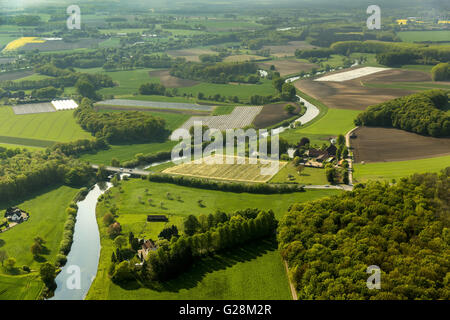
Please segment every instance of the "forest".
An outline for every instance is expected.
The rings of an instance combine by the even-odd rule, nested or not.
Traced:
[[[165,122],[163,119],[154,117],[143,112],[136,111],[128,112],[104,113],[95,112],[92,101],[88,98],[84,98],[79,107],[75,110],[74,114],[81,127],[91,133],[98,138],[104,138],[109,143],[138,142],[165,141],[169,133],[165,126]]]
[[[290,276],[297,290],[300,300],[311,299],[450,299],[450,282],[449,266],[450,223],[448,214],[450,206],[450,166],[440,173],[416,174],[407,178],[403,178],[394,185],[380,182],[371,182],[367,185],[357,185],[354,191],[318,201],[293,205],[288,214],[283,217],[278,230],[279,247],[283,257],[289,263]],[[381,268],[381,290],[369,290],[366,286],[367,275],[366,268],[372,264]]]
[[[93,173],[88,164],[79,161],[68,157],[63,154],[56,151],[33,152],[0,148],[0,202],[6,202],[18,199],[30,193],[38,191],[45,187],[60,184],[66,184],[72,186],[82,186],[88,183],[94,177]]]
[[[424,135],[428,135],[434,137],[446,137],[450,136],[450,115],[444,111],[448,106],[448,93],[442,90],[429,90],[423,92],[399,98],[376,105],[367,107],[367,110],[359,114],[355,120],[355,124],[359,126],[371,126],[392,127]]]

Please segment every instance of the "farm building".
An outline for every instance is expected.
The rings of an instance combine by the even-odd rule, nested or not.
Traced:
[[[147,221],[150,222],[167,222],[168,220],[168,218],[164,215],[148,215],[147,217]]]
[[[29,216],[30,215],[26,212],[21,210],[21,209],[14,207],[9,207],[11,208],[7,208],[4,216],[8,221],[17,223],[21,223],[28,220]]]
[[[141,260],[141,261],[147,258],[149,252],[152,251],[157,250],[157,247],[153,240],[149,239],[139,239],[139,243],[141,247],[142,248],[138,250],[138,256]]]

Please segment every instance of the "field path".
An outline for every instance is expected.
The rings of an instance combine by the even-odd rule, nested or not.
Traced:
[[[346,143],[346,145],[349,151],[349,157],[347,158],[349,165],[348,171],[349,177],[349,185],[352,186],[353,184],[353,159],[352,161],[353,155],[353,153],[354,152],[350,151],[351,147],[350,141],[350,137],[352,134],[358,127],[356,127],[352,129],[345,135]]]
[[[298,300],[297,292],[296,291],[294,286],[289,276],[289,271],[287,262],[284,259],[283,261],[288,279],[291,292],[291,293],[293,300]]]

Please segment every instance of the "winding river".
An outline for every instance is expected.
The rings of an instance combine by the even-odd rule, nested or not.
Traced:
[[[113,185],[109,183],[97,184],[90,190],[85,199],[77,203],[78,207],[78,211],[74,234],[73,243],[70,252],[67,257],[67,262],[58,275],[55,280],[57,285],[54,295],[50,300],[83,300],[88,292],[93,280],[97,273],[100,254],[100,239],[96,216],[96,207],[99,197],[108,189]]]

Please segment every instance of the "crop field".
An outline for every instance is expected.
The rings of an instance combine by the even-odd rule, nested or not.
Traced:
[[[18,139],[35,140],[37,141],[42,140],[50,143],[55,142],[67,142],[80,139],[89,139],[93,137],[90,134],[82,129],[76,122],[73,116],[73,111],[63,111],[48,113],[20,115],[15,115],[11,107],[0,107],[0,119],[3,119],[0,123],[0,142],[16,144],[23,144],[16,141],[15,143],[5,138]],[[41,145],[29,144],[32,146],[39,146]]]
[[[259,95],[263,96],[272,95],[276,95],[277,93],[276,89],[272,85],[272,81],[263,79],[260,84],[255,85],[243,84],[236,84],[238,83],[230,84],[219,84],[207,83],[203,82],[197,85],[190,87],[178,88],[179,94],[187,93],[185,94],[191,94],[196,97],[200,92],[207,96],[213,96],[218,93],[226,97],[233,96],[231,97],[237,96],[241,101],[248,102],[252,95]]]
[[[399,82],[409,82],[413,84],[417,82],[426,82],[432,84],[430,75],[424,72],[418,71],[399,69],[392,69],[390,70],[381,72],[364,77],[365,78],[341,82],[337,82],[302,80],[294,82],[294,85],[303,92],[321,101],[330,108],[364,110],[369,106],[411,94],[415,91],[410,89],[400,89],[394,88],[395,84]],[[381,84],[384,88],[374,88],[369,86],[372,84]]]
[[[435,41],[450,42],[450,30],[436,30],[432,31],[410,31],[398,32],[397,34],[401,39],[402,41],[407,42],[412,42],[431,41]]]
[[[224,59],[225,62],[238,62],[253,61],[257,60],[266,59],[265,57],[256,55],[245,54],[242,54],[238,55],[233,55],[229,56]]]
[[[268,183],[294,183],[309,185],[326,185],[329,183],[326,178],[325,170],[316,168],[304,167],[300,174],[298,172],[292,162],[289,162],[286,166],[281,169]]]
[[[24,47],[25,45],[33,43],[45,43],[45,40],[42,40],[37,37],[21,37],[21,38],[14,40],[7,44],[5,48],[3,49],[6,53],[6,51],[11,51],[20,49]]]
[[[178,57],[185,58],[187,61],[198,62],[200,61],[199,56],[205,54],[217,54],[217,53],[209,49],[202,48],[204,49],[196,48],[192,48],[194,49],[171,50],[167,51],[167,54],[174,57]]]
[[[71,50],[92,48],[98,45],[98,43],[102,41],[101,39],[81,39],[74,42],[66,42],[62,40],[54,40],[42,42],[35,42],[27,43],[19,49],[26,51],[32,51],[37,49],[42,52],[51,52]]]
[[[309,72],[314,68],[319,67],[315,64],[294,59],[287,59],[285,60],[274,60],[258,64],[259,66],[264,68],[269,69],[271,65],[275,65],[275,70],[279,72],[282,77],[288,75],[300,73],[302,71]]]
[[[355,162],[359,163],[363,161],[368,162],[399,161],[434,157],[450,155],[450,138],[437,138],[420,135],[402,130],[390,128],[366,127],[361,127],[355,130],[356,138],[351,140],[351,144],[354,150]]]
[[[183,79],[176,77],[170,75],[169,70],[158,70],[154,71],[150,71],[148,75],[152,78],[159,78],[161,84],[165,86],[167,88],[175,88],[188,87],[193,86],[200,83],[200,82],[194,80],[184,79]]]
[[[302,50],[307,50],[317,48],[317,47],[310,44],[305,41],[292,41],[285,45],[264,46],[263,49],[270,49],[270,52],[272,56],[279,57],[294,56],[295,52],[297,49]]]
[[[397,180],[401,178],[415,173],[438,172],[446,167],[450,166],[450,156],[444,156],[442,157],[438,157],[405,161],[383,162],[360,164],[355,164],[353,176],[354,182],[366,182],[369,180],[390,180],[395,179]]]
[[[238,249],[201,260],[186,273],[178,278],[165,283],[161,288],[153,289],[147,288],[138,283],[126,288],[112,283],[108,275],[111,254],[114,249],[113,243],[107,235],[102,220],[103,215],[108,210],[102,202],[97,206],[97,217],[100,227],[102,248],[98,272],[86,299],[195,299],[291,299],[286,276],[276,244],[266,241],[244,246]],[[170,214],[168,225],[176,225],[181,231],[183,219],[190,214],[208,214],[217,210],[228,212],[248,208],[257,208],[272,209],[278,219],[285,213],[290,205],[297,202],[302,202],[339,194],[340,190],[318,190],[289,194],[266,195],[224,192],[184,187],[171,184],[150,182],[137,179],[122,182],[123,192],[119,192],[118,188],[111,189],[112,203],[116,204],[120,213],[118,219],[122,226],[124,233],[131,231],[138,237],[157,235],[166,224],[162,223],[146,223],[143,227],[142,223],[150,212]],[[149,207],[145,197],[151,198],[156,205]],[[173,196],[173,200],[166,199],[167,192]],[[198,206],[198,200],[202,200],[204,207]],[[139,198],[145,199],[142,203]]]
[[[277,124],[285,120],[292,118],[293,116],[292,114],[288,114],[284,109],[284,106],[288,104],[285,103],[278,103],[274,104],[264,105],[260,113],[255,117],[253,121],[253,125],[258,129],[263,128],[269,127],[269,126]],[[301,112],[301,107],[297,106],[296,112]],[[294,105],[296,104],[290,103]]]
[[[33,71],[27,71],[26,70],[22,71],[4,72],[0,73],[0,81],[2,81],[11,80],[11,81],[24,78],[33,74]]]
[[[205,125],[212,129],[226,130],[227,129],[243,128],[251,124],[254,120],[256,116],[260,113],[263,108],[262,106],[258,106],[254,107],[235,107],[232,113],[225,115],[213,116],[197,117],[199,116],[192,117],[180,127],[189,130],[193,126],[195,122],[200,122]]]
[[[213,110],[213,106],[200,105],[196,104],[167,102],[148,101],[140,100],[117,99],[111,99],[98,102],[96,105],[101,106],[112,106],[135,107],[142,107],[164,109],[187,110],[192,110],[203,111],[208,112]]]
[[[70,187],[62,186],[60,187],[46,190],[42,190],[41,193],[31,195],[26,199],[19,203],[0,203],[0,211],[3,217],[2,210],[12,205],[16,206],[30,213],[30,220],[16,226],[10,230],[0,234],[1,249],[6,251],[9,256],[17,260],[15,274],[20,273],[19,268],[25,265],[29,266],[32,270],[39,270],[40,263],[47,261],[54,263],[62,236],[66,217],[65,210],[79,190]],[[41,283],[36,272],[32,272],[29,276],[12,276],[4,275],[5,271],[0,266],[0,284],[4,282],[10,282],[5,293],[6,298],[22,297],[30,299],[36,299],[41,289]],[[46,241],[45,246],[48,250],[38,259],[34,259],[29,247],[33,244],[33,239],[38,236],[42,237]],[[0,299],[3,299],[2,292],[3,287],[0,288]]]
[[[202,159],[203,161],[198,164],[193,161],[188,163],[184,163],[173,167],[168,168],[162,173],[214,179],[231,181],[254,182],[266,182],[270,180],[274,174],[266,175],[261,173],[262,169],[271,167],[274,161],[268,161],[263,163],[258,160],[256,164],[250,163],[248,158],[240,158],[244,163],[238,163],[238,157],[222,156],[218,155],[216,156],[210,156]],[[287,162],[279,161],[279,165],[278,170],[287,164]],[[215,164],[214,161],[218,161],[222,160],[222,164]],[[225,163],[232,158],[232,164]]]

